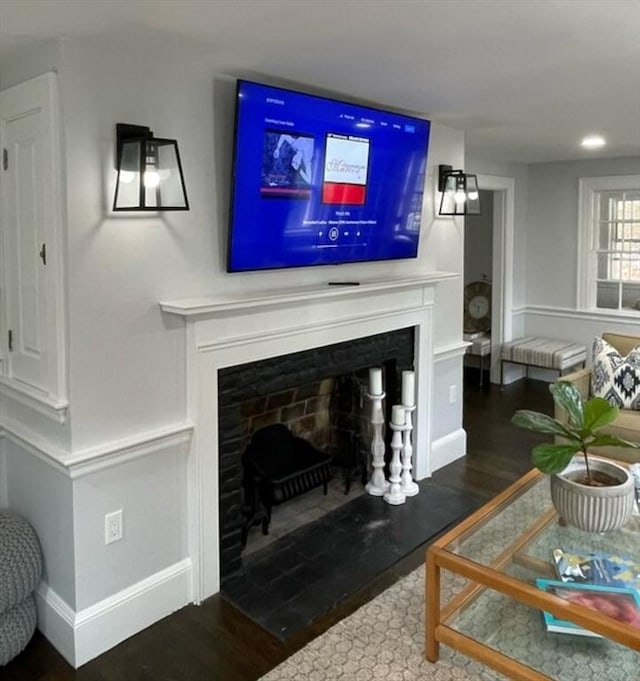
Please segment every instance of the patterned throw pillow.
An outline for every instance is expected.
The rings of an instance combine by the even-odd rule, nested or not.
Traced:
[[[593,344],[593,363],[591,379],[591,389],[592,395],[602,397],[608,400],[611,404],[620,408],[640,410],[640,345],[635,346],[626,357],[622,357],[618,351],[603,339],[596,337]]]

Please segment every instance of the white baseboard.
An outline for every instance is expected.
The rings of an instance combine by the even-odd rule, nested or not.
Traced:
[[[431,453],[431,473],[466,455],[466,431],[461,428],[432,442]]]
[[[45,584],[41,584],[36,595],[38,610],[38,627],[52,644],[73,667],[77,668],[135,634],[189,603],[191,599],[191,559],[187,558],[94,605],[76,613],[52,590]]]
[[[52,590],[46,583],[42,582],[35,593],[37,609],[37,625],[40,630],[50,642],[71,665],[75,667],[75,648],[74,625],[75,614],[71,607]]]

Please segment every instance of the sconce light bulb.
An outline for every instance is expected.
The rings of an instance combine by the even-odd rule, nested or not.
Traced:
[[[158,186],[160,182],[160,176],[158,172],[154,170],[148,170],[144,172],[143,180],[144,186],[148,188],[154,188]]]
[[[478,192],[474,190],[473,190],[469,192],[468,196],[469,200],[474,201],[478,200],[479,196]]]
[[[131,183],[134,179],[137,173],[131,171],[125,170],[120,170],[119,177],[119,181],[123,183],[127,184]]]
[[[459,205],[464,203],[466,199],[466,197],[465,192],[461,189],[457,189],[454,195],[454,199],[455,203]]]
[[[581,142],[581,146],[587,149],[597,149],[605,146],[606,142],[604,138],[600,135],[596,134],[594,135],[590,135],[584,138]]]

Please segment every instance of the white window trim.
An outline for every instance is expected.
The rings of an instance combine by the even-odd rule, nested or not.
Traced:
[[[577,272],[577,310],[596,311],[596,285],[597,261],[596,256],[591,247],[594,239],[593,229],[594,221],[594,194],[599,191],[632,190],[640,188],[640,174],[632,175],[579,178],[578,229]],[[612,310],[606,312],[626,317],[630,312],[621,310]]]

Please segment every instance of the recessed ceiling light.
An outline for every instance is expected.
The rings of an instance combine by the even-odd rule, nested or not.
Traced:
[[[591,135],[584,138],[581,142],[581,146],[587,149],[595,149],[603,147],[606,143],[605,139],[599,135]]]

